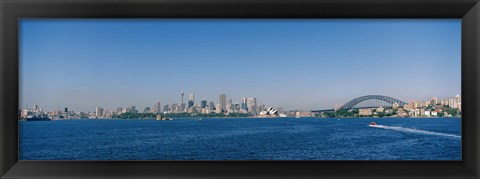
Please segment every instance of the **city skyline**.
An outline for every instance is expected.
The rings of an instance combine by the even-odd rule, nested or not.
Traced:
[[[220,108],[221,113],[226,113],[230,104],[235,105],[242,109],[255,107],[254,109],[256,110],[256,108],[262,106],[266,108],[270,107],[279,108],[286,111],[311,111],[316,109],[310,109],[306,110],[302,109],[286,109],[281,106],[274,106],[266,104],[259,104],[256,97],[241,97],[243,98],[235,102],[233,99],[227,98],[226,94],[220,94],[220,99],[217,101],[213,100],[203,99],[196,101],[189,97],[188,103],[184,101],[182,102],[184,91],[182,91],[179,101],[175,102],[166,102],[158,101],[154,102],[150,105],[146,104],[138,106],[134,105],[128,105],[128,104],[117,106],[112,107],[98,106],[93,109],[88,110],[84,111],[72,110],[78,112],[96,112],[99,108],[103,110],[117,111],[122,110],[124,111],[128,108],[133,108],[133,110],[141,111],[142,110],[149,109],[164,112],[164,111],[172,110],[172,104],[179,108],[182,104],[186,106],[182,110],[176,112],[180,112],[184,111],[187,112],[188,108],[192,107],[208,108],[212,109],[212,113],[216,113],[215,112],[214,108]],[[440,104],[440,101],[447,101],[454,98],[459,98],[460,94],[455,95],[451,95],[443,97],[439,97],[435,96],[418,99],[413,99],[402,101],[410,105],[412,103],[420,103],[429,102],[434,100]],[[61,111],[65,109],[73,109],[68,106],[59,107],[55,110],[43,110],[45,108],[39,107],[42,104],[34,104],[32,105],[18,108],[21,110],[26,109],[40,109],[45,112]],[[334,104],[328,109],[337,109],[351,100],[344,103]],[[223,100],[228,101],[225,106],[221,105]],[[194,94],[190,92],[189,96],[194,96]],[[166,107],[170,108],[168,110],[164,108]],[[191,106],[188,104],[192,102]],[[382,106],[387,108],[388,106]]]
[[[434,96],[445,97],[460,93],[460,20],[275,20],[74,20],[20,20],[20,109],[27,105],[40,104],[47,110],[61,109],[67,106],[78,111],[90,111],[98,106],[114,109],[120,106],[137,106],[141,109],[159,101],[164,104],[180,103],[180,92],[185,92],[187,106],[192,93],[196,104],[205,99],[209,102],[219,103],[218,94],[226,94],[225,100],[233,99],[233,103],[239,103],[243,97],[257,97],[257,104],[304,110],[330,108],[356,97],[371,94],[380,94],[404,100],[430,98]]]

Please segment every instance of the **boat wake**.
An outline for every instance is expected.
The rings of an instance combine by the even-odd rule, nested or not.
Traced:
[[[394,130],[404,132],[416,133],[430,135],[444,136],[447,137],[461,138],[462,137],[458,135],[448,134],[442,133],[429,131],[425,130],[414,129],[412,128],[408,128],[393,126],[375,125],[376,126],[371,126],[369,127],[374,127],[378,128]]]

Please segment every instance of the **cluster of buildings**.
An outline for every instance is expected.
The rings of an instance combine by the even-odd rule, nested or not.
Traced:
[[[397,103],[393,104],[391,108],[382,108],[384,107],[359,109],[359,116],[377,116],[381,113],[382,114],[393,114],[393,117],[433,117],[454,116],[458,114],[450,114],[452,110],[447,109],[454,109],[453,111],[460,113],[462,112],[461,103],[461,95],[455,95],[457,96],[438,100],[438,97],[434,97],[430,100],[425,101],[411,100],[405,105],[401,106]]]
[[[35,104],[31,110],[27,108],[20,111],[20,119],[24,119],[32,116],[41,118],[58,119],[84,119],[88,118],[92,119],[111,118],[115,115],[119,115],[127,113],[134,114],[142,113],[149,114],[153,113],[158,114],[184,113],[201,114],[225,114],[236,113],[249,114],[253,116],[264,117],[274,116],[279,117],[293,116],[298,117],[309,117],[313,114],[309,111],[289,111],[285,113],[282,108],[267,108],[263,105],[257,105],[257,99],[253,97],[243,97],[239,103],[234,103],[232,99],[227,99],[226,94],[220,94],[218,103],[215,104],[213,101],[201,100],[200,103],[196,103],[194,94],[189,94],[188,101],[184,102],[184,93],[181,92],[181,102],[162,105],[162,102],[156,102],[152,108],[146,107],[142,110],[138,110],[136,106],[124,107],[119,107],[114,110],[105,109],[101,107],[97,107],[93,112],[78,112],[72,111],[67,108],[60,110],[47,112]],[[393,117],[429,117],[456,116],[450,113],[456,112],[461,113],[461,95],[456,96],[439,100],[435,96],[430,100],[425,101],[411,100],[406,104],[402,106],[396,103],[389,107],[363,108],[358,110],[358,116],[383,116],[385,115]]]
[[[67,107],[63,110],[59,110],[50,112],[45,112],[35,104],[34,109],[23,109],[20,113],[23,118],[29,115],[45,115],[52,119],[81,119],[88,118],[92,119],[97,118],[111,118],[115,115],[120,115],[126,113],[138,114],[139,113],[153,113],[157,114],[180,113],[196,113],[209,114],[213,113],[220,114],[241,113],[254,115],[259,115],[259,113],[265,109],[265,105],[257,105],[257,99],[253,97],[243,97],[239,103],[234,103],[232,99],[227,99],[226,94],[220,94],[219,98],[219,102],[215,104],[213,101],[201,100],[200,103],[196,103],[194,94],[189,94],[188,101],[184,101],[184,94],[182,91],[181,96],[181,101],[177,103],[165,104],[163,106],[161,102],[156,102],[151,109],[151,107],[146,107],[142,110],[138,110],[136,106],[122,107],[118,107],[113,110],[105,109],[99,106],[93,112],[79,112],[69,111]]]
[[[213,101],[204,100],[200,100],[200,104],[195,101],[195,94],[188,94],[188,101],[184,101],[184,94],[182,91],[181,96],[181,100],[177,103],[166,104],[162,105],[160,101],[155,103],[152,108],[146,107],[141,111],[137,110],[136,106],[124,107],[119,107],[112,111],[106,110],[101,107],[97,107],[94,113],[89,114],[89,118],[110,118],[114,115],[118,115],[126,113],[134,113],[132,114],[143,113],[168,114],[173,113],[192,113],[209,114],[213,113],[218,114],[224,114],[237,113],[250,114],[255,116],[265,109],[265,105],[257,105],[257,99],[253,97],[243,97],[239,103],[234,103],[232,99],[227,99],[226,94],[219,94],[219,102],[215,104]]]
[[[73,111],[69,110],[66,106],[63,110],[49,111],[45,111],[36,104],[30,109],[28,108],[20,110],[20,119],[22,119],[34,117],[39,118],[58,119],[79,119],[88,118],[91,114],[92,113],[78,112]]]

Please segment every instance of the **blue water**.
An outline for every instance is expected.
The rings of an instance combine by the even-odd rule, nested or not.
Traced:
[[[179,119],[171,121],[139,120],[81,120],[59,121],[20,121],[19,160],[461,160],[461,119],[457,118],[374,118],[331,119],[319,118],[279,118],[273,119],[239,118],[206,118],[202,120],[188,119]],[[368,127],[370,121],[374,121],[382,127]]]

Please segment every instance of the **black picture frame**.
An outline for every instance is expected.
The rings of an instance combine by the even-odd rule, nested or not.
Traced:
[[[480,5],[478,0],[301,0],[146,0],[116,0],[110,1],[96,0],[0,0],[1,32],[0,77],[0,178],[117,178],[121,177],[130,178],[257,178],[428,178],[479,178],[480,174],[479,101],[480,53]],[[18,46],[18,18],[462,18],[462,87],[462,161],[328,161],[324,162],[314,161],[18,161],[18,87],[19,83]]]

